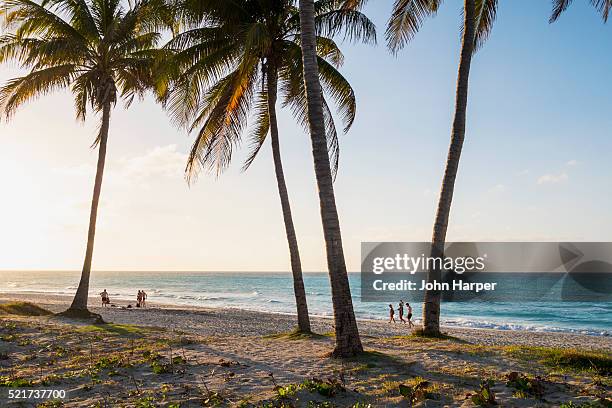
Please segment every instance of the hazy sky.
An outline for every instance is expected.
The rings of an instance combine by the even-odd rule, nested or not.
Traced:
[[[586,1],[576,1],[558,23],[549,26],[550,1],[517,0],[500,2],[498,18],[490,40],[472,61],[467,131],[448,233],[448,240],[612,240],[612,161],[612,24],[605,25]],[[263,150],[248,173],[239,173],[243,152],[235,156],[235,165],[218,179],[203,175],[189,188],[181,175],[192,138],[172,127],[164,112],[149,98],[125,111],[119,104],[111,119],[109,145],[94,257],[94,270],[289,270],[289,260],[269,145]],[[428,21],[413,42],[393,58],[384,47],[384,27],[392,3],[371,1],[367,11],[380,30],[378,47],[344,44],[346,60],[343,70],[358,94],[358,116],[351,132],[341,138],[340,171],[335,185],[346,256],[350,270],[359,270],[360,241],[429,241],[437,197],[449,141],[459,47],[460,1],[446,1],[437,17]],[[90,149],[98,119],[90,116],[84,126],[75,121],[72,100],[67,93],[57,93],[25,106],[10,123],[0,122],[0,269],[79,269],[82,265],[97,151]],[[281,147],[304,271],[325,270],[325,256],[309,139],[285,111],[280,116]],[[0,77],[2,83],[20,72],[3,65]]]

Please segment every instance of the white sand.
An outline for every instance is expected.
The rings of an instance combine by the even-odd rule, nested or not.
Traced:
[[[99,308],[99,299],[93,297],[90,301],[90,309],[96,313],[100,313],[106,321],[117,323],[161,327],[184,331],[206,336],[212,335],[229,336],[263,336],[292,330],[296,325],[295,316],[230,309],[217,309],[164,305],[151,303],[147,309]],[[565,333],[444,327],[444,332],[473,344],[492,345],[523,345],[574,348],[612,351],[612,338],[608,336],[594,336]],[[0,297],[0,301],[28,301],[37,304],[54,312],[58,312],[66,309],[72,299],[67,296],[22,294],[18,293],[2,293]],[[359,324],[360,333],[364,336],[383,338],[410,334],[406,324],[390,324],[381,321],[361,320]],[[326,333],[333,331],[333,321],[328,318],[312,317],[313,332]],[[118,302],[119,306],[128,302]]]

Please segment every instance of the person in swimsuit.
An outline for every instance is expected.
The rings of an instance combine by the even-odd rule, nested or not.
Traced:
[[[104,291],[100,293],[101,298],[103,307],[106,307],[107,304],[110,304],[110,302],[108,294],[105,288]]]
[[[409,303],[406,304],[408,313],[407,317],[409,326],[409,328],[414,326],[414,325],[411,320],[412,316],[412,308]]]
[[[145,291],[143,289],[141,292],[141,307],[146,307],[146,301],[147,295]]]
[[[407,323],[406,322],[403,317],[404,311],[404,304],[403,300],[400,300],[400,302],[398,306],[398,309],[400,322],[405,323]]]
[[[389,304],[389,314],[390,318],[389,323],[394,322],[394,323],[396,322],[394,318],[394,314],[395,314],[392,304]]]

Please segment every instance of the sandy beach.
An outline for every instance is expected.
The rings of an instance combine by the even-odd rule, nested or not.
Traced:
[[[153,304],[146,310],[91,307],[109,324],[99,325],[52,316],[20,316],[1,313],[0,366],[3,392],[22,381],[33,387],[51,385],[68,390],[69,396],[61,406],[215,407],[368,407],[443,406],[478,406],[477,399],[485,385],[500,406],[580,406],[585,403],[608,404],[612,387],[610,372],[612,341],[609,337],[554,333],[444,328],[448,338],[432,339],[411,335],[405,325],[360,320],[360,329],[367,354],[345,361],[328,358],[333,345],[331,319],[313,318],[314,336],[293,335],[294,316],[233,310],[189,309]],[[71,299],[59,296],[45,296],[37,305],[56,313],[65,309]],[[0,303],[35,300],[31,295],[1,294]]]
[[[234,309],[218,309],[176,306],[150,302],[147,309],[122,309],[131,302],[123,301],[113,302],[117,307],[99,307],[100,299],[91,297],[89,301],[91,310],[102,315],[105,321],[121,324],[131,324],[147,326],[162,327],[172,330],[188,331],[203,336],[264,336],[291,331],[295,326],[295,316],[289,315],[257,312]],[[565,333],[539,332],[515,330],[499,330],[445,327],[444,331],[448,334],[470,343],[495,346],[523,345],[532,346],[577,348],[612,351],[612,336],[593,336]],[[53,312],[60,312],[66,309],[71,300],[69,296],[14,294],[0,294],[0,302],[19,301],[32,302]],[[377,337],[401,336],[410,334],[407,325],[397,324],[389,324],[383,321],[361,320],[359,325],[361,333],[366,336]],[[333,329],[331,318],[312,317],[313,330],[318,333],[330,333]]]

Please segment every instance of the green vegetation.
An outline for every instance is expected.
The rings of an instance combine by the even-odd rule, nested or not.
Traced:
[[[13,302],[9,303],[0,304],[0,315],[7,315],[32,316],[43,316],[52,315],[53,313],[45,309],[28,302]]]
[[[576,404],[575,403],[570,401],[571,402],[564,403],[560,405],[560,408],[608,408],[612,407],[612,402],[608,401],[590,401],[582,403]]]
[[[143,327],[127,324],[119,324],[106,323],[102,324],[97,324],[78,327],[76,331],[83,333],[110,333],[124,336],[129,335],[141,334],[148,329]]]
[[[25,387],[31,387],[34,383],[30,380],[29,380],[22,378],[12,378],[8,376],[0,376],[0,387],[18,388]]]
[[[417,329],[412,331],[411,335],[407,336],[401,336],[408,339],[412,339],[416,338],[424,340],[436,341],[437,340],[448,340],[460,342],[464,342],[464,341],[456,337],[443,333],[427,333],[422,330],[424,329]]]
[[[588,351],[573,349],[523,346],[507,346],[504,350],[514,356],[525,360],[532,361],[536,359],[541,363],[549,367],[560,370],[589,371],[604,376],[608,376],[612,374],[612,354],[604,352]]]
[[[159,362],[160,361],[156,360],[151,363],[151,367],[154,374],[162,374],[171,373],[172,371],[172,364]]]
[[[399,384],[398,388],[399,394],[411,404],[427,399],[439,399],[438,389],[436,385],[431,385],[428,381],[421,377],[418,376],[413,378],[406,384]]]
[[[274,339],[295,340],[306,340],[319,339],[329,337],[325,334],[319,334],[311,332],[304,332],[296,328],[295,330],[288,332],[273,334],[264,336],[264,338]]]
[[[475,405],[480,406],[487,407],[497,405],[494,392],[490,389],[494,386],[494,381],[489,379],[490,380],[482,380],[479,391],[475,392],[475,394],[471,395],[471,400]]]
[[[507,380],[506,385],[516,390],[513,395],[518,398],[527,398],[528,396],[532,396],[541,399],[544,393],[544,386],[541,377],[527,377],[526,375],[515,372],[511,372],[506,376]]]

